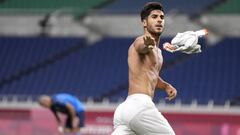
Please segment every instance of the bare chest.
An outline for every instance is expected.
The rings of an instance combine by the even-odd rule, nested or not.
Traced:
[[[160,49],[156,47],[156,49],[155,47],[149,55],[149,62],[150,66],[158,70],[159,71],[162,65],[163,61],[162,53]]]

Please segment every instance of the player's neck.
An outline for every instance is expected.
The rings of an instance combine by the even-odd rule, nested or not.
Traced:
[[[159,46],[160,36],[153,36],[154,40],[155,38],[156,46]]]

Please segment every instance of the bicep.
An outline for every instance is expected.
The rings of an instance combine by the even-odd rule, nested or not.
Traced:
[[[137,52],[141,52],[141,51],[143,47],[143,45],[137,42],[136,41],[133,45],[135,49]]]
[[[75,110],[73,106],[70,104],[68,103],[65,105],[68,111],[68,112],[73,113],[75,112]]]

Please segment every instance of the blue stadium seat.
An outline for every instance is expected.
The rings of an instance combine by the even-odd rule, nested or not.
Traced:
[[[80,49],[75,52],[28,75],[20,78],[10,83],[0,87],[0,95],[11,95],[15,94],[22,95],[29,95],[35,97],[40,94],[51,94],[61,92],[67,92],[75,95],[85,100],[90,97],[99,100],[106,97],[113,102],[117,102],[120,98],[124,99],[127,95],[128,83],[127,51],[129,46],[133,40],[132,38],[106,38],[90,46]],[[215,46],[208,48],[204,48],[203,52],[199,54],[187,55],[183,55],[179,53],[173,54],[163,51],[164,61],[164,65],[161,74],[162,78],[175,86],[178,90],[178,98],[184,103],[191,103],[195,98],[199,104],[207,104],[209,100],[213,100],[217,104],[222,104],[226,101],[240,96],[239,92],[240,88],[239,79],[240,81],[240,65],[238,62],[240,46],[238,45],[240,39],[236,38],[227,38]],[[38,39],[26,38],[23,43],[17,38],[10,38],[11,41],[1,38],[0,40],[2,48],[0,55],[0,59],[2,63],[0,72],[1,77],[7,74],[4,72],[8,70],[8,74],[13,72],[18,69],[40,60],[48,55],[66,48],[66,45],[76,44],[80,39],[54,39],[54,41],[43,42],[42,39]],[[167,95],[157,91],[154,100],[155,102]],[[25,56],[20,61],[17,56]],[[168,39],[168,38],[161,40],[162,43]],[[11,50],[10,53],[2,51]],[[30,58],[25,64],[25,59]],[[35,40],[39,42],[32,44]],[[31,45],[24,45],[25,42]]]

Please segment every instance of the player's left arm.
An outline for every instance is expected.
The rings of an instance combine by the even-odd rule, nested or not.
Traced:
[[[57,111],[56,110],[51,108],[51,110],[53,113],[57,121],[58,125],[58,130],[61,134],[63,132],[63,128],[61,120]]]
[[[158,79],[156,87],[158,89],[165,90],[168,96],[167,98],[166,96],[166,99],[171,100],[175,98],[177,94],[177,90],[170,84],[166,82],[160,77],[158,77]]]
[[[75,110],[73,106],[71,104],[67,103],[66,106],[67,109],[69,113],[70,118],[73,120],[75,116]]]
[[[51,108],[50,109],[54,115],[57,121],[58,125],[61,125],[61,120],[57,111],[55,110],[57,109]]]

